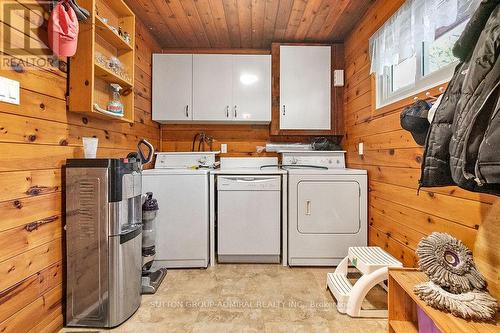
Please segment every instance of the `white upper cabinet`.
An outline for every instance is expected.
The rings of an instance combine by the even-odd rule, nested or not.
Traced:
[[[331,46],[287,46],[281,45],[280,50],[280,130],[331,130]]]
[[[241,55],[207,54],[184,55],[178,54],[154,54],[153,59],[153,120],[164,122],[183,122],[187,121],[206,122],[232,122],[267,123],[271,122],[271,55]]]
[[[232,107],[233,101],[232,97],[233,59],[231,55],[195,54],[193,57],[193,94],[194,120],[203,121],[223,121],[232,119]]]
[[[264,122],[271,122],[271,55],[233,55],[233,95],[232,116],[235,121]]]
[[[153,54],[152,101],[152,119],[158,121],[185,121],[193,119],[192,96],[192,82],[193,55],[189,54]]]

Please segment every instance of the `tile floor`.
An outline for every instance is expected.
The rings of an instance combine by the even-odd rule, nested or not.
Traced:
[[[367,332],[372,333],[387,332],[387,321],[379,319],[355,319],[338,313],[332,296],[326,288],[326,273],[333,269],[323,268],[289,268],[276,265],[225,265],[206,269],[170,270],[156,295],[144,295],[141,307],[127,322],[109,332],[131,333],[182,332],[196,333],[251,332],[264,332],[268,333],[291,332],[337,332],[348,333]],[[370,294],[364,307],[385,307],[386,294],[378,286]],[[60,330],[65,333],[90,331],[70,328]]]

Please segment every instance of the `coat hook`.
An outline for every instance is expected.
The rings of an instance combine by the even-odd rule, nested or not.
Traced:
[[[425,94],[427,98],[433,100],[437,100],[437,97],[433,96],[428,90],[426,93],[427,94]]]

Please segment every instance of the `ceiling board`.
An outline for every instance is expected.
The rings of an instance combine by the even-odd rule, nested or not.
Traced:
[[[241,48],[270,49],[271,42],[323,42],[342,41],[369,7],[374,0],[125,0],[131,8],[150,30],[164,49],[173,48]]]

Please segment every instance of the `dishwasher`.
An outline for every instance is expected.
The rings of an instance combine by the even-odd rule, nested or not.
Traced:
[[[218,262],[223,263],[280,263],[281,198],[281,176],[218,176],[217,180],[218,184],[217,189],[218,196],[217,237]]]

